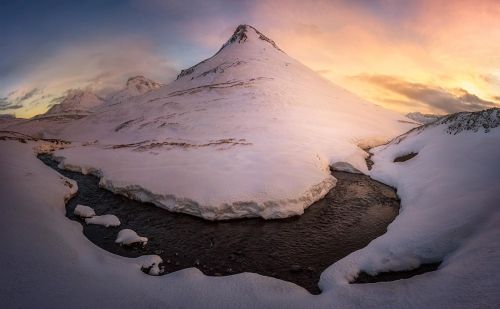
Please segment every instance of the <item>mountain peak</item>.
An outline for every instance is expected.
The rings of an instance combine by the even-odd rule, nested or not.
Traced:
[[[240,24],[236,29],[233,34],[225,44],[223,45],[221,49],[229,45],[236,43],[240,44],[246,42],[250,37],[259,39],[266,42],[270,44],[279,51],[283,52],[277,45],[274,41],[270,39],[252,26],[245,24]]]
[[[176,80],[178,80],[193,73],[196,69],[208,62],[212,61],[218,57],[224,52],[225,53],[223,62],[225,62],[229,54],[233,57],[236,55],[242,55],[242,51],[248,53],[249,49],[251,53],[256,52],[256,48],[264,51],[269,44],[276,50],[284,54],[284,51],[280,49],[274,41],[270,39],[252,26],[245,24],[241,24],[236,29],[233,34],[212,57],[202,61],[191,67],[181,71]],[[225,69],[223,68],[214,67],[209,69],[209,71],[201,72],[201,75],[205,76],[211,72],[222,71]],[[191,77],[192,80],[195,77]]]
[[[139,81],[147,80],[146,79],[143,75],[138,75],[136,76],[129,77],[126,83],[126,85],[129,85]]]
[[[142,75],[138,75],[129,78],[126,83],[126,88],[135,90],[134,91],[134,93],[140,94],[149,91],[149,90],[158,88],[162,86],[162,84],[154,81],[145,77]]]

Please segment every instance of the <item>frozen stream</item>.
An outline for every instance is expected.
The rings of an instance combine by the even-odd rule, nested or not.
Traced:
[[[385,233],[387,225],[398,215],[399,201],[394,189],[371,179],[367,176],[342,172],[332,172],[338,180],[337,186],[322,199],[308,208],[302,216],[278,220],[247,219],[213,222],[188,215],[168,212],[151,204],[137,202],[98,187],[98,177],[57,169],[57,163],[48,155],[40,155],[39,159],[65,176],[78,182],[79,193],[66,204],[67,217],[83,223],[85,235],[95,244],[108,251],[122,256],[133,257],[148,254],[157,254],[163,258],[166,273],[195,266],[208,275],[218,276],[246,272],[252,272],[293,282],[316,294],[320,292],[317,285],[321,272],[328,266],[352,252],[366,246],[371,240]],[[120,227],[111,228],[95,225],[86,225],[81,219],[74,216],[73,211],[78,203],[94,208],[97,215],[106,214],[115,214],[122,223]],[[115,242],[118,231],[125,228],[132,229],[142,236],[149,237],[147,246],[122,247]]]

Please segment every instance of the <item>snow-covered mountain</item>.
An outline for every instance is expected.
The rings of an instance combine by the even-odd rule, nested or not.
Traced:
[[[4,120],[0,119],[0,129],[12,130],[39,137],[58,137],[61,131],[70,123],[106,108],[110,106],[143,94],[151,90],[159,88],[163,85],[143,76],[135,76],[128,79],[124,88],[111,93],[108,97],[104,98],[96,94],[88,87],[84,89],[72,89],[67,91],[65,96],[60,99],[60,103],[54,105],[45,113],[34,117],[30,119],[14,119]]]
[[[141,95],[152,90],[160,88],[163,84],[157,82],[140,75],[131,77],[127,80],[125,88],[122,89],[116,92],[111,94],[107,100],[109,104],[113,104],[118,103],[122,101],[136,96]]]
[[[91,113],[94,109],[102,105],[106,101],[88,89],[73,89],[68,91],[68,92],[64,99],[58,104],[52,106],[43,116],[51,115],[68,114],[81,114],[83,115]]]
[[[214,56],[192,67],[182,71],[173,83],[109,106],[71,124],[61,134],[64,139],[86,141],[98,139],[99,143],[85,147],[68,148],[55,154],[64,159],[67,168],[99,171],[102,177],[101,184],[109,189],[168,209],[213,219],[260,216],[266,218],[280,218],[303,213],[304,208],[321,198],[334,186],[336,181],[329,172],[329,163],[346,162],[362,171],[367,171],[364,160],[366,153],[358,147],[384,142],[412,127],[406,118],[365,101],[328,81],[312,70],[290,57],[271,40],[251,26],[241,25]]]

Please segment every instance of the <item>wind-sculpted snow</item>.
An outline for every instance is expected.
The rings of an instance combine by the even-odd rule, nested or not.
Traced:
[[[66,127],[61,133],[62,137],[82,142],[99,140],[91,146],[68,148],[57,153],[70,168],[80,166],[101,170],[107,186],[115,192],[127,195],[127,189],[142,193],[129,195],[143,198],[169,210],[189,213],[213,220],[254,216],[277,218],[302,214],[305,208],[325,195],[336,184],[329,171],[329,165],[338,162],[345,162],[361,172],[367,172],[364,158],[368,155],[356,145],[371,145],[386,141],[416,125],[406,122],[406,118],[365,101],[336,86],[276,48],[254,28],[247,26],[236,31],[241,40],[229,41],[216,55],[191,68],[173,83],[102,109]]]

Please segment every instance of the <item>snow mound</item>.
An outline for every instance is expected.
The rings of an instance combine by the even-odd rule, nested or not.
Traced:
[[[150,275],[157,276],[163,273],[163,269],[159,266],[163,261],[161,257],[157,255],[148,255],[144,256],[138,257],[141,262],[141,268],[148,271],[146,272]]]
[[[74,210],[74,214],[77,216],[84,218],[88,218],[93,217],[96,215],[94,210],[91,207],[78,204],[75,208]]]
[[[415,126],[405,117],[372,104],[333,84],[275,47],[270,39],[252,27],[243,25],[237,28],[234,34],[214,56],[186,70],[172,83],[102,109],[66,127],[60,134],[68,140],[83,142],[98,140],[98,143],[85,146],[76,144],[54,154],[64,159],[62,164],[65,168],[100,171],[101,186],[120,194],[142,201],[146,201],[171,211],[187,213],[211,220],[219,220],[248,217],[283,218],[302,214],[307,207],[324,196],[336,183],[330,172],[330,163],[345,162],[361,172],[367,172],[364,158],[368,155],[357,145],[385,142]]]
[[[124,229],[120,230],[115,241],[115,243],[126,245],[130,245],[136,243],[140,243],[144,245],[146,245],[148,241],[148,238],[144,237],[140,237],[136,232],[130,229]]]
[[[108,215],[94,216],[90,218],[86,218],[85,221],[88,224],[102,225],[106,227],[115,227],[120,225],[121,223],[119,219],[114,215],[106,214]]]

